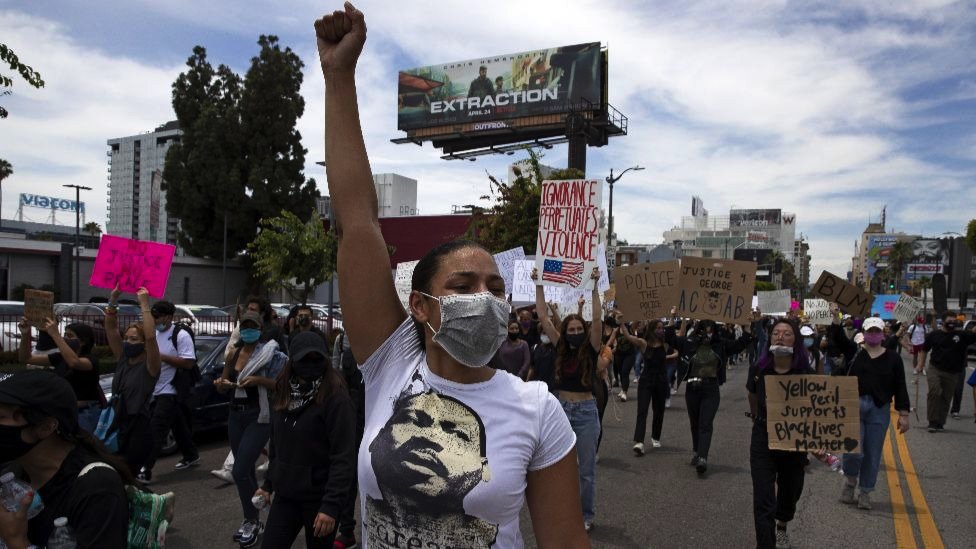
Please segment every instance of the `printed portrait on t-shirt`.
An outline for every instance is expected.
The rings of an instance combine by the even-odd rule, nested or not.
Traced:
[[[481,482],[490,482],[490,475],[486,455],[486,434],[482,420],[474,410],[457,399],[441,394],[427,387],[421,392],[412,392],[409,387],[393,404],[393,414],[369,445],[372,466],[383,500],[366,497],[366,529],[369,547],[419,547],[442,548],[453,547],[492,548],[499,530],[497,525],[464,513],[464,498]]]

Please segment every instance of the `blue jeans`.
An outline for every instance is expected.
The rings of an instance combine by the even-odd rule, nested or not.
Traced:
[[[643,361],[643,357],[641,352],[638,349],[635,353],[635,361],[633,369],[635,377],[639,380],[641,376]]]
[[[872,396],[860,396],[860,419],[861,453],[843,454],[843,471],[848,480],[858,479],[861,492],[870,492],[874,489],[877,479],[883,446],[890,423],[890,403],[880,407],[875,406]]]
[[[601,429],[595,398],[578,402],[560,401],[577,439],[576,445],[579,471],[580,494],[583,517],[585,521],[592,521],[595,516],[595,471],[597,442]]]

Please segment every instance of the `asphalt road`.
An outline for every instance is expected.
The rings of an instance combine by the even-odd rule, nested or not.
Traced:
[[[751,422],[746,417],[745,367],[729,371],[729,381],[723,388],[707,475],[700,479],[690,465],[690,436],[682,391],[672,399],[672,407],[666,411],[661,447],[638,459],[631,451],[636,405],[636,385],[631,385],[629,402],[609,404],[604,421],[605,430],[597,472],[597,516],[591,537],[594,547],[636,549],[670,547],[746,548],[755,546],[748,451]],[[789,527],[794,548],[859,547],[976,548],[972,517],[976,478],[972,471],[976,434],[972,391],[967,385],[960,420],[948,420],[946,433],[927,434],[925,411],[926,378],[922,376],[919,388],[921,399],[919,418],[911,417],[911,429],[904,437],[889,430],[890,452],[885,458],[870,512],[839,503],[842,476],[816,461],[810,465],[796,518]],[[156,467],[153,489],[159,492],[174,491],[177,495],[177,518],[168,535],[167,548],[237,547],[230,537],[242,519],[236,490],[208,474],[222,463],[227,451],[226,438],[220,432],[200,435],[201,464],[185,472],[171,469],[178,457],[163,458]],[[522,528],[527,547],[535,547],[530,518],[523,508]],[[910,397],[915,405],[915,386],[909,385]],[[305,547],[300,538],[293,547]]]

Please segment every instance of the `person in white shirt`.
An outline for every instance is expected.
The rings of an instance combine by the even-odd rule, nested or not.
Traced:
[[[924,357],[923,348],[926,335],[931,332],[931,328],[925,323],[924,317],[919,316],[913,324],[908,329],[911,345],[911,353],[913,356],[913,369],[915,376],[924,372]]]

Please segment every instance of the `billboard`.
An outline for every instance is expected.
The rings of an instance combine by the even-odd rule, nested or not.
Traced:
[[[868,237],[867,248],[867,268],[869,276],[873,277],[879,269],[884,269],[888,267],[888,258],[895,243],[898,242],[898,237],[894,235],[875,235]]]
[[[69,211],[74,212],[76,209],[76,201],[49,196],[20,193],[20,206],[26,206],[47,209]],[[78,207],[80,213],[85,214],[85,202],[79,202]]]
[[[586,99],[599,108],[605,99],[602,95],[602,66],[599,43],[595,42],[452,62],[400,71],[398,86],[398,129],[406,131],[462,123],[485,123],[491,129],[505,126],[500,120],[569,112],[572,105]]]
[[[781,209],[734,209],[730,211],[730,227],[768,227],[781,225],[782,214]]]
[[[925,277],[931,277],[939,273],[948,274],[949,256],[949,251],[946,243],[936,239],[918,239],[912,242],[912,250],[913,258],[906,268],[906,280],[916,280]]]

